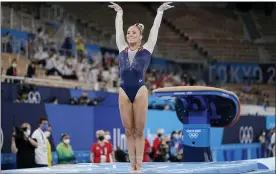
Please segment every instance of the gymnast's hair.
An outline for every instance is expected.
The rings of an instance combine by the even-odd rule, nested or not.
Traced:
[[[136,23],[135,25],[139,30],[142,35],[144,30],[144,25],[140,23]]]

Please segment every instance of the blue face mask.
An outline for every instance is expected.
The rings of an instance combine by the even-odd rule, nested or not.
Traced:
[[[48,129],[48,124],[43,124],[41,129],[44,131],[47,131]]]

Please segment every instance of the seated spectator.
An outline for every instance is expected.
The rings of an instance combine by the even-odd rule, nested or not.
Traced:
[[[17,67],[16,69],[17,65],[16,61],[17,60],[13,59],[10,67],[7,69],[6,74],[8,76],[17,76]]]
[[[73,71],[72,64],[71,62],[68,62],[64,65],[62,73],[63,74],[62,77],[66,79],[73,79],[71,80],[76,79],[74,80],[78,79],[76,75],[75,71]]]
[[[61,141],[58,145],[56,149],[57,156],[58,160],[58,164],[73,164],[76,159],[76,157],[73,152],[72,148],[70,144],[70,138],[68,134],[65,133],[61,135]]]
[[[96,132],[96,136],[98,140],[98,141],[92,145],[90,152],[90,159],[91,163],[109,163],[111,162],[113,149],[111,149],[110,145],[106,142],[105,141],[104,136],[105,134],[103,130],[99,130]]]
[[[36,68],[34,62],[30,62],[32,63],[28,65],[27,74],[26,76],[30,78],[33,78],[35,76]]]
[[[43,48],[44,47],[40,46],[39,45],[38,52],[35,53],[33,62],[36,64],[42,65],[44,68],[46,64],[46,60],[49,56],[47,52],[43,50]]]

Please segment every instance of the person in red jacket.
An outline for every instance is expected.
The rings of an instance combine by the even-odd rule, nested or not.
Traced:
[[[151,151],[151,147],[149,141],[148,142],[147,138],[145,138],[144,153],[143,158],[143,162],[150,162],[149,154]]]
[[[104,136],[105,134],[103,130],[98,130],[96,133],[96,137],[98,138],[98,142],[94,143],[91,148],[90,153],[90,159],[91,163],[110,163],[112,158],[111,155],[113,150],[109,143],[105,142]]]
[[[154,139],[153,144],[153,157],[152,158],[154,159],[158,156],[157,153],[159,147],[161,142],[162,138],[161,138],[163,133],[162,129],[158,129],[157,132],[157,137]]]

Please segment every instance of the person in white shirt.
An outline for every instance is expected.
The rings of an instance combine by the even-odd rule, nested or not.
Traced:
[[[38,50],[39,51],[35,53],[34,58],[34,62],[37,64],[42,64],[44,67],[46,63],[46,60],[49,56],[47,52],[44,51],[42,46],[39,46]]]
[[[36,166],[39,167],[47,167],[48,165],[48,154],[47,141],[47,137],[46,137],[44,132],[48,130],[48,119],[43,117],[41,118],[40,119],[40,123],[38,128],[34,131],[32,135],[32,139],[34,139],[37,143],[37,147],[35,150],[35,158]]]

